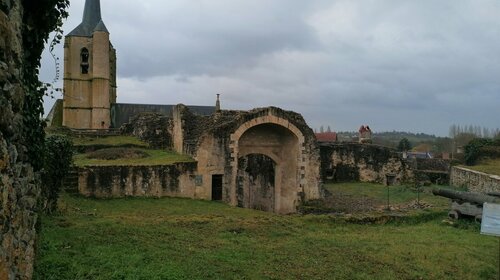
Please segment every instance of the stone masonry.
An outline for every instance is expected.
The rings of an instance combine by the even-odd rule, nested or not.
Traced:
[[[32,167],[28,164],[25,153],[26,149],[21,143],[22,139],[23,119],[22,110],[25,93],[21,84],[22,62],[23,53],[21,36],[23,12],[21,0],[1,0],[0,5],[0,240],[1,244],[0,251],[0,279],[30,279],[33,272],[34,253],[36,234],[35,225],[37,224],[38,216],[36,209],[40,193],[39,185]]]
[[[451,172],[450,184],[455,187],[465,187],[468,191],[473,192],[487,193],[490,192],[500,192],[500,176],[489,174],[484,173],[476,171],[461,167],[452,167]]]

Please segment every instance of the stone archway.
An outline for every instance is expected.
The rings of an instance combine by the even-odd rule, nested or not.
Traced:
[[[304,168],[305,164],[302,156],[304,148],[304,137],[300,130],[286,120],[271,115],[251,120],[240,126],[231,136],[231,140],[233,179],[231,194],[231,204],[244,207],[257,208],[256,204],[252,207],[250,198],[241,197],[241,191],[238,195],[238,183],[238,174],[244,174],[243,170],[251,170],[254,174],[247,174],[247,189],[252,185],[253,190],[269,190],[269,186],[263,186],[262,182],[269,184],[268,175],[256,166],[239,166],[245,163],[258,164],[259,160],[265,162],[265,158],[272,160],[274,164],[274,197],[268,195],[259,197],[259,207],[263,210],[273,211],[279,213],[288,213],[295,212],[298,204],[303,187]],[[261,155],[261,159],[256,159],[255,154]],[[249,182],[251,175],[253,182]],[[260,174],[255,173],[260,170]]]

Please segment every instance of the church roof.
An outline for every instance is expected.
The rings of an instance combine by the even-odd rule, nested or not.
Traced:
[[[97,31],[101,31],[109,33],[101,17],[100,0],[86,0],[82,22],[72,31],[66,36],[92,37],[93,32]]]

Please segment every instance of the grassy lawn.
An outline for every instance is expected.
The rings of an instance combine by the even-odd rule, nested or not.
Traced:
[[[496,279],[498,264],[498,242],[497,238],[480,235],[478,225],[464,222],[454,226],[442,222],[447,213],[430,221],[390,223],[383,225],[359,225],[347,223],[327,215],[291,215],[283,216],[248,209],[234,208],[222,203],[171,198],[157,199],[143,199],[135,198],[108,200],[95,200],[64,195],[61,199],[61,214],[50,217],[43,217],[35,275],[35,279]]]
[[[500,159],[487,159],[485,160],[481,160],[477,165],[473,166],[462,166],[465,168],[477,171],[500,176]]]
[[[406,203],[417,200],[417,189],[413,186],[404,185],[387,187],[379,184],[365,183],[336,183],[334,184],[328,184],[324,187],[334,194],[337,193],[341,193],[359,197],[360,196],[369,198],[380,203],[386,204],[387,202],[388,190],[389,192],[389,202],[392,204],[397,204]],[[450,187],[433,185],[434,186],[422,186],[419,193],[420,199],[423,202],[429,203],[435,206],[449,206],[449,199],[433,195],[430,191],[434,188],[448,188]]]
[[[80,166],[98,165],[101,166],[114,166],[133,165],[137,166],[146,165],[167,165],[179,162],[190,162],[194,160],[191,157],[184,155],[179,154],[172,151],[162,150],[138,149],[144,152],[148,155],[148,157],[142,158],[124,158],[112,160],[99,159],[95,159],[87,158],[87,154],[78,154],[73,157],[74,163],[75,165]]]
[[[435,196],[431,193],[433,188],[442,186],[423,186],[418,190],[413,186],[390,186],[389,188],[383,185],[368,183],[337,183],[333,184],[326,184],[325,188],[331,195],[327,196],[324,200],[308,202],[302,209],[305,213],[337,213],[348,214],[367,213],[381,215],[395,215],[412,213],[419,215],[425,212],[429,214],[438,211],[442,211],[449,210],[450,200],[446,198]],[[391,212],[387,213],[388,199],[389,195],[389,205]]]
[[[143,147],[148,147],[148,144],[144,142],[133,136],[123,136],[110,136],[94,138],[92,137],[76,137],[72,138],[74,145],[85,146],[97,145],[114,146],[131,145]]]

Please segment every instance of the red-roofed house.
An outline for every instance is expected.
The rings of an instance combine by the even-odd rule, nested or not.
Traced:
[[[337,134],[334,132],[323,132],[321,133],[315,133],[316,138],[318,142],[337,142]]]

